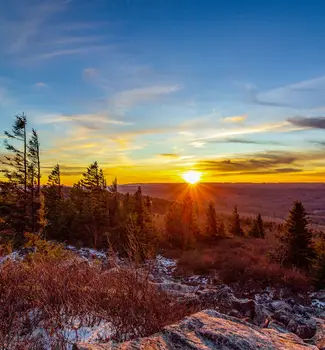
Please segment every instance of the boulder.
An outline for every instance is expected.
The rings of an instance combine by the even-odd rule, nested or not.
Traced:
[[[148,337],[117,344],[112,343],[99,345],[81,344],[76,345],[76,349],[83,350],[169,350],[185,349],[183,350],[207,350],[211,349],[234,350],[257,350],[255,349],[266,350],[298,350],[317,349],[317,347],[305,343],[298,337],[291,333],[282,333],[274,329],[266,328],[262,329],[239,319],[219,313],[213,310],[206,310],[186,318],[177,324],[165,327],[160,333]]]

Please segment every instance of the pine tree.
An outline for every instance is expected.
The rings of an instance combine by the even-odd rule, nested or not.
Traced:
[[[32,128],[32,135],[29,141],[28,146],[28,150],[30,161],[33,165],[35,170],[35,174],[37,181],[37,195],[39,195],[40,191],[41,170],[40,159],[40,146],[38,134],[36,130]]]
[[[260,212],[253,221],[251,229],[248,234],[252,237],[259,238],[264,238],[265,236],[264,226],[262,218],[260,214]]]
[[[142,230],[144,229],[144,225],[145,217],[143,200],[142,191],[140,186],[138,186],[138,188],[134,195],[135,203],[135,207],[136,223],[138,227]]]
[[[7,138],[5,141],[5,149],[13,155],[6,155],[1,163],[3,168],[1,170],[8,181],[9,186],[3,186],[4,191],[9,191],[11,192],[3,195],[9,200],[8,203],[11,209],[6,213],[6,220],[9,226],[15,231],[16,235],[15,239],[16,243],[22,242],[24,231],[29,228],[28,207],[28,174],[27,133],[26,128],[27,124],[27,120],[24,114],[20,115],[17,115],[10,132],[5,131],[5,135]],[[13,143],[9,143],[10,139]]]
[[[47,188],[53,188],[56,196],[59,199],[63,198],[62,197],[62,192],[61,177],[61,173],[59,164],[57,164],[53,169],[48,177]]]
[[[235,236],[244,236],[244,233],[241,227],[240,220],[240,215],[239,217],[237,206],[235,206],[233,210],[232,222],[231,223],[229,231]]]
[[[224,237],[226,236],[226,232],[224,223],[221,219],[218,227],[218,233],[220,237]]]
[[[105,235],[107,232],[109,224],[109,208],[108,193],[105,178],[102,169],[100,169],[97,162],[93,162],[82,175],[82,179],[74,187],[72,199],[77,201],[75,205],[79,212],[78,224],[81,226],[80,231],[81,237],[82,235],[85,239],[87,235],[92,237],[92,244],[94,248],[98,248],[102,247],[106,239]]]
[[[312,247],[312,234],[308,227],[308,221],[305,209],[300,201],[296,201],[291,210],[285,225],[285,231],[281,238],[282,253],[283,255],[282,260],[283,264],[300,268],[308,268],[314,255]]]
[[[64,202],[62,194],[61,178],[60,167],[58,163],[52,170],[48,177],[48,180],[42,192],[44,195],[44,213],[46,224],[44,231],[47,238],[59,240],[66,240],[68,232],[66,221],[65,219],[67,212],[66,208],[64,206]]]
[[[82,175],[83,177],[81,181],[80,179],[80,186],[85,190],[90,191],[106,189],[106,182],[102,169],[100,169],[98,164],[96,160],[94,163],[92,163]]]
[[[217,220],[215,207],[213,202],[211,201],[208,206],[206,213],[207,220],[206,223],[206,231],[208,236],[211,237],[216,237],[218,234],[218,225]]]
[[[316,253],[316,257],[313,262],[313,280],[315,287],[321,289],[325,288],[325,236],[323,235],[316,243],[315,247]]]
[[[195,204],[191,195],[186,195],[188,196],[185,196],[182,202],[182,220],[184,227],[184,233],[183,242],[184,248],[192,247],[194,244],[196,240],[199,235],[199,230],[194,209],[195,208]]]
[[[23,185],[24,196],[27,197],[27,172],[28,168],[27,151],[27,133],[26,128],[27,124],[27,120],[24,114],[20,115],[17,115],[12,128],[11,132],[5,131],[5,135],[9,139],[22,144],[21,150],[14,145],[5,140],[5,147],[7,151],[13,153],[13,156],[5,156],[5,160],[2,164],[8,167],[2,170],[9,181],[17,183],[19,185]]]
[[[113,181],[111,186],[109,186],[109,191],[111,194],[110,202],[109,207],[109,220],[111,229],[115,229],[119,224],[120,218],[120,206],[118,194],[118,188],[117,179],[116,177]]]
[[[40,226],[39,220],[40,198],[40,191],[41,187],[40,182],[41,177],[40,156],[40,145],[38,135],[35,129],[32,129],[32,135],[28,143],[28,159],[29,161],[28,165],[29,181],[28,186],[29,186],[31,210],[32,224],[32,232],[38,231]]]

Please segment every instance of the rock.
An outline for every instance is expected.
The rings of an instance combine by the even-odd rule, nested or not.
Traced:
[[[232,350],[236,349],[245,350],[253,350],[257,349],[274,350],[278,349],[287,350],[298,350],[317,349],[315,346],[305,343],[295,335],[290,333],[282,333],[274,329],[266,328],[262,329],[233,317],[227,316],[219,313],[213,310],[206,310],[185,318],[184,320],[177,324],[165,327],[160,333],[148,337],[117,344],[112,343],[99,345],[81,344],[77,344],[77,349],[82,350],[167,350],[185,349],[183,350],[206,350],[213,349]]]
[[[251,319],[253,319],[255,316],[255,303],[253,300],[249,299],[237,299],[237,298],[233,300],[232,305],[233,308],[239,311],[240,314]]]
[[[313,319],[307,319],[296,317],[293,316],[287,325],[286,328],[290,331],[296,334],[301,338],[304,339],[308,339],[312,338],[315,334],[317,329],[316,325],[316,321]]]
[[[278,300],[271,302],[270,307],[275,311],[280,311],[278,310],[289,312],[293,311],[292,310],[292,308],[289,304],[282,300]]]
[[[316,299],[320,301],[325,302],[325,289],[321,290],[320,290],[316,292],[310,294],[310,296],[312,299]]]
[[[315,334],[312,339],[312,344],[315,344],[319,349],[324,350],[325,350],[325,324],[323,320],[321,319],[316,319],[316,330]]]

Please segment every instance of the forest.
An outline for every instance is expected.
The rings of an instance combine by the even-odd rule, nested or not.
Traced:
[[[149,262],[160,256],[178,260],[175,276],[218,276],[218,283],[226,283],[243,295],[249,290],[256,292],[267,287],[283,288],[292,293],[305,293],[325,287],[325,237],[323,231],[309,228],[308,215],[301,201],[294,202],[284,223],[265,221],[258,212],[255,217],[241,217],[236,206],[229,215],[217,213],[213,200],[199,206],[190,190],[178,201],[168,201],[143,195],[140,187],[133,193],[122,194],[118,190],[117,177],[108,183],[102,168],[95,160],[80,176],[80,180],[69,188],[62,183],[60,165],[55,163],[46,180],[42,174],[41,148],[38,132],[30,127],[25,115],[17,115],[10,130],[5,132],[5,151],[1,158],[0,207],[0,253],[3,258],[18,252],[24,256],[16,261],[2,258],[0,270],[0,349],[25,349],[44,346],[44,335],[34,333],[40,327],[52,336],[50,342],[62,346],[70,341],[66,333],[78,319],[80,326],[108,323],[115,324],[114,338],[118,340],[151,334],[165,325],[178,320],[203,306],[196,304],[189,306],[154,287],[147,275],[140,274],[138,270],[146,270]],[[107,258],[105,263],[85,264],[77,259],[67,247],[77,249],[92,249],[103,253]],[[118,265],[118,269],[111,268]]]

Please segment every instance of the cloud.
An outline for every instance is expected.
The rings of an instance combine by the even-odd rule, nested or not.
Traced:
[[[136,105],[144,103],[150,101],[154,100],[162,96],[170,94],[179,90],[181,88],[177,85],[155,85],[146,87],[131,89],[119,92],[109,99],[109,103],[113,108],[122,112],[127,110]]]
[[[271,132],[285,132],[299,130],[302,128],[293,125],[287,121],[278,121],[280,122],[258,124],[254,125],[249,125],[243,126],[236,128],[228,129],[208,130],[207,134],[199,137],[192,141],[199,142],[208,142],[209,140],[213,140],[229,138],[236,137],[242,135],[257,134]]]
[[[85,80],[93,80],[93,79],[98,77],[99,73],[99,72],[96,68],[90,67],[83,69],[82,75]]]
[[[112,119],[105,115],[101,114],[74,114],[70,115],[49,115],[37,120],[41,124],[45,124],[68,123],[74,123],[89,129],[95,130],[100,129],[105,125],[115,125],[119,126],[132,125],[132,123],[130,122]]]
[[[177,154],[173,153],[163,153],[159,154],[159,156],[169,158],[177,158],[181,157]]]
[[[325,141],[311,141],[309,142],[317,145],[318,145],[322,147],[325,147]]]
[[[213,176],[226,176],[249,175],[283,174],[288,173],[299,173],[306,174],[310,171],[323,165],[323,150],[313,151],[306,150],[305,152],[277,151],[258,152],[256,153],[246,154],[238,156],[234,155],[226,159],[200,159],[194,166],[199,170],[204,171],[209,173]]]
[[[20,63],[33,63],[37,61],[53,59],[58,57],[76,55],[89,53],[100,50],[107,49],[107,45],[103,44],[105,36],[99,34],[99,23],[80,23],[71,21],[67,23],[64,16],[55,16],[59,13],[68,10],[70,5],[68,1],[59,0],[55,1],[45,1],[27,2],[20,1],[18,7],[13,0],[13,5],[9,6],[7,11],[1,11],[1,4],[0,7],[0,37],[2,44],[2,54],[8,55],[16,61]],[[52,20],[54,19],[61,18],[60,20]]]
[[[255,87],[250,89],[251,101],[256,104],[274,106],[280,106],[309,108],[313,108],[323,106],[324,102],[323,98],[325,90],[325,76],[321,76],[315,78],[301,81],[261,92],[257,92]]]
[[[49,86],[45,83],[40,81],[41,82],[37,82],[33,85],[38,88],[44,88]]]
[[[247,119],[247,115],[246,114],[242,114],[244,115],[231,116],[223,118],[223,120],[222,121],[226,123],[240,123],[246,120]]]
[[[264,171],[271,172],[288,172],[288,169],[300,169],[296,167],[288,166],[293,164],[300,159],[301,155],[288,152],[269,151],[271,152],[268,152],[252,154],[239,158],[214,160],[200,160],[197,165],[200,170],[205,171],[214,172],[239,173],[245,172],[251,173]]]
[[[73,55],[86,54],[95,51],[106,49],[109,46],[103,45],[95,45],[93,46],[88,46],[69,49],[60,49],[47,52],[36,55],[31,58],[31,60],[42,60],[51,59],[55,57],[62,56],[69,56]]]
[[[306,128],[325,129],[325,117],[319,116],[321,117],[299,117],[289,118],[288,121],[289,122],[294,125],[299,127]]]
[[[206,142],[210,143],[236,143],[247,144],[266,145],[280,145],[281,143],[274,141],[254,140],[235,138],[228,138],[227,139],[223,139],[209,140]]]

